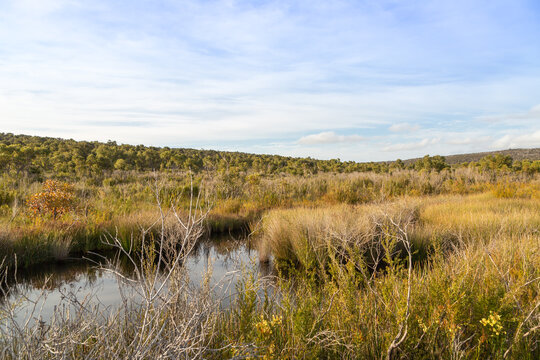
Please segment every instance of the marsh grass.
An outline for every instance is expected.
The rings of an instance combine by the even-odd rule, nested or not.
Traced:
[[[0,255],[12,255],[16,250],[20,256],[20,266],[61,258],[67,252],[73,255],[85,251],[102,249],[102,237],[117,230],[123,238],[128,239],[139,231],[139,224],[146,227],[151,222],[155,205],[151,183],[157,178],[160,183],[160,197],[164,207],[169,207],[173,198],[179,211],[189,209],[189,194],[191,186],[196,194],[203,189],[201,201],[213,209],[205,221],[207,233],[251,232],[250,224],[257,223],[269,210],[278,209],[322,207],[384,203],[407,197],[411,198],[449,194],[474,194],[490,192],[497,198],[539,199],[540,185],[537,178],[523,174],[496,174],[484,173],[468,168],[459,168],[451,171],[433,172],[401,170],[387,174],[367,173],[335,174],[320,174],[300,177],[288,175],[270,176],[257,176],[254,182],[252,174],[229,174],[213,173],[193,178],[193,185],[189,184],[189,173],[140,173],[132,171],[115,171],[106,178],[95,177],[79,179],[72,183],[76,198],[75,209],[58,219],[32,217],[25,203],[34,194],[41,191],[42,185],[30,177],[3,174],[0,178],[1,197],[0,222]],[[50,245],[52,237],[72,239],[56,245]]]
[[[399,359],[537,359],[539,354],[540,298],[540,239],[538,234],[516,235],[500,234],[486,242],[470,242],[451,252],[439,248],[430,255],[428,265],[414,268],[411,279],[412,289],[407,336],[390,358]],[[219,313],[218,330],[212,347],[228,346],[215,355],[216,358],[325,359],[378,359],[386,357],[388,347],[399,328],[407,307],[406,297],[408,280],[406,267],[398,261],[383,272],[370,275],[367,271],[361,272],[352,263],[344,264],[333,263],[331,267],[332,276],[322,279],[313,272],[297,271],[294,277],[279,278],[272,293],[262,292],[268,285],[247,273],[238,288],[239,295],[231,310]]]
[[[538,203],[533,199],[507,199],[487,193],[477,195],[406,198],[394,202],[356,206],[342,205],[325,208],[301,208],[271,211],[263,223],[262,231],[270,250],[297,260],[287,262],[288,273],[279,272],[277,277],[261,278],[248,266],[236,286],[234,299],[226,309],[205,280],[199,288],[190,287],[184,269],[172,265],[195,248],[191,240],[183,243],[185,251],[154,241],[148,242],[140,256],[132,259],[138,275],[124,285],[137,291],[142,297],[132,298],[129,291],[122,290],[126,297],[119,310],[105,314],[88,300],[66,297],[74,307],[70,312],[58,311],[51,323],[34,322],[19,328],[11,321],[16,303],[1,305],[2,322],[12,327],[0,337],[2,356],[7,359],[167,358],[242,359],[248,358],[287,359],[378,359],[387,357],[389,347],[403,325],[407,326],[406,336],[391,353],[391,359],[537,359],[540,354],[540,236],[538,232]],[[409,277],[406,256],[401,255],[397,240],[400,228],[409,231],[413,251],[420,246],[428,247],[422,261],[415,261]],[[159,239],[186,239],[187,234],[198,236],[204,231],[201,222],[194,233],[163,220]],[[119,237],[112,236],[117,248],[126,251]],[[385,267],[373,267],[373,259],[385,262]],[[169,254],[164,262],[155,260],[161,254]],[[411,290],[410,302],[406,299],[409,285]],[[159,266],[173,271],[159,272]]]
[[[430,241],[429,248],[421,262],[416,262],[411,277],[407,276],[406,257],[389,255],[396,254],[395,249],[382,246],[382,258],[386,266],[375,271],[365,259],[364,238],[374,235],[381,218],[365,215],[382,208],[395,219],[408,204],[375,205],[356,207],[341,206],[322,209],[290,209],[271,212],[265,222],[263,236],[274,257],[287,260],[288,274],[279,279],[280,299],[277,306],[267,307],[268,299],[249,302],[252,330],[249,340],[238,341],[237,351],[247,356],[256,349],[258,354],[270,358],[329,358],[374,359],[386,357],[393,337],[398,332],[408,308],[407,335],[390,358],[438,359],[442,358],[465,359],[536,359],[540,354],[540,245],[538,202],[530,199],[501,199],[489,193],[464,197],[449,196],[417,200],[418,216],[410,230],[413,249]],[[328,246],[329,241],[346,242],[362,249],[356,253],[350,247],[346,262],[338,256],[337,246]],[[240,339],[236,326],[228,327],[228,339]],[[409,308],[406,295],[409,281],[412,285],[412,294]],[[337,237],[335,226],[348,226]],[[247,351],[246,344],[254,344]]]
[[[120,290],[125,297],[119,309],[105,311],[89,299],[77,299],[76,294],[67,294],[49,324],[41,321],[37,307],[23,326],[13,318],[21,299],[0,305],[0,355],[7,359],[195,358],[214,359],[379,359],[383,358],[424,359],[540,359],[540,183],[537,175],[458,168],[439,172],[399,170],[386,174],[377,173],[323,174],[301,176],[214,172],[193,177],[186,173],[119,171],[95,174],[87,178],[62,178],[73,185],[77,200],[74,210],[58,218],[29,216],[26,200],[42,189],[41,180],[29,175],[5,173],[0,175],[0,256],[4,273],[13,273],[15,255],[20,268],[94,250],[114,248],[125,254],[138,276],[123,281]],[[208,273],[200,287],[192,287],[181,264],[202,232],[225,233],[247,228],[258,231],[261,261],[277,263],[277,277],[260,278],[254,269],[245,268],[227,309],[211,290]],[[200,222],[190,223],[194,196],[201,207],[213,207]],[[412,252],[407,253],[402,231],[406,233]],[[65,175],[45,174],[53,179]],[[10,288],[3,285],[5,299]]]
[[[486,193],[463,197],[446,196],[426,202],[421,212],[422,231],[433,237],[464,240],[480,242],[485,241],[499,234],[514,235],[537,233],[540,228],[540,201],[534,199],[512,198],[499,198],[490,193]]]
[[[471,241],[483,243],[500,234],[510,235],[533,234],[540,230],[540,203],[536,199],[516,198],[499,198],[490,193],[464,196],[448,195],[433,197],[406,197],[396,201],[374,204],[352,206],[346,205],[312,208],[297,208],[270,211],[263,220],[263,229],[259,247],[262,261],[272,257],[279,262],[286,262],[299,265],[307,269],[327,261],[329,255],[341,249],[350,252],[358,251],[369,257],[373,257],[373,245],[381,241],[381,217],[388,216],[394,218],[408,213],[414,223],[410,230],[410,237],[415,249],[415,259],[423,260],[436,245],[449,249]]]
[[[4,286],[8,284],[10,267],[3,262],[0,266],[2,281],[3,302],[0,307],[0,347],[4,359],[45,359],[68,358],[73,359],[132,358],[136,359],[157,358],[200,358],[206,351],[214,326],[215,312],[219,304],[218,300],[209,296],[211,292],[207,278],[199,289],[191,287],[183,265],[203,232],[203,220],[207,213],[202,210],[198,201],[193,201],[193,207],[186,216],[174,211],[166,213],[158,199],[158,224],[157,236],[142,230],[139,236],[139,241],[131,243],[127,250],[117,234],[111,234],[107,239],[110,246],[116,249],[127,258],[134,270],[134,275],[129,279],[117,271],[115,263],[110,263],[101,270],[111,271],[119,277],[119,291],[122,297],[121,305],[116,309],[103,309],[97,300],[90,296],[80,300],[74,290],[62,295],[62,303],[57,306],[50,321],[42,322],[39,306],[40,300],[47,296],[46,287],[37,300],[26,299],[31,310],[22,321],[17,319],[15,312],[23,300],[10,298],[10,293],[14,287]]]
[[[127,248],[129,240],[137,240],[144,225],[151,227],[150,219],[140,216],[125,217],[97,224],[85,222],[62,223],[60,222],[30,225],[25,227],[19,226],[6,227],[0,234],[0,249],[2,257],[13,259],[13,254],[17,255],[19,267],[32,266],[43,262],[62,260],[70,256],[82,254],[88,251],[107,250],[111,248],[103,239],[109,234],[117,234]],[[13,265],[9,259],[7,263]]]

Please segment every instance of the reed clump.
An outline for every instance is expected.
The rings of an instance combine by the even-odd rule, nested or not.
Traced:
[[[373,204],[369,205],[353,206],[342,205],[322,208],[300,208],[270,211],[263,220],[262,227],[263,234],[260,244],[260,255],[263,260],[271,256],[278,262],[286,262],[299,265],[307,269],[326,263],[329,255],[339,253],[344,256],[351,252],[365,252],[372,249],[382,235],[381,230],[386,225],[386,217],[393,217],[398,218],[402,221],[414,223],[418,220],[419,210],[415,200],[408,199],[400,201],[381,205]]]
[[[299,265],[308,269],[317,264],[325,263],[330,255],[337,252],[346,253],[364,253],[367,262],[373,261],[374,251],[381,240],[381,226],[384,226],[384,217],[397,218],[411,222],[409,235],[416,251],[415,260],[423,260],[436,245],[451,248],[470,242],[486,242],[500,234],[515,235],[536,233],[540,227],[540,203],[534,199],[522,198],[500,198],[490,192],[465,196],[445,195],[434,197],[406,197],[397,201],[354,206],[344,205],[326,207],[282,209],[269,211],[263,220],[260,244],[260,256],[263,261],[273,257],[276,261]]]

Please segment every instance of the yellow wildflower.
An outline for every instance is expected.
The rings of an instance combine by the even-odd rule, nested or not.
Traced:
[[[486,318],[481,318],[480,322],[483,326],[487,328],[492,332],[492,336],[499,336],[502,332],[503,334],[506,332],[502,331],[503,327],[501,323],[501,316],[496,313],[492,313],[494,312],[490,311],[490,315]]]

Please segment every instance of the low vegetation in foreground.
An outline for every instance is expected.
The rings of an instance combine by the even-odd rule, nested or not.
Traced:
[[[297,335],[298,352],[292,357],[359,358],[500,358],[533,359],[539,356],[540,294],[540,201],[527,199],[497,198],[492,192],[476,195],[402,199],[394,202],[371,205],[271,211],[265,219],[263,227],[262,254],[272,254],[285,271],[293,268],[294,287],[289,281],[284,288],[293,289],[295,306],[277,310],[279,316],[290,320],[287,339]],[[397,339],[402,342],[389,354],[390,344]],[[282,328],[268,344],[278,341]],[[412,266],[409,274],[409,255]],[[412,253],[406,253],[409,245]]]
[[[10,282],[15,269],[99,249],[117,249],[136,271],[133,279],[123,281],[120,290],[125,298],[119,308],[103,310],[92,301],[67,294],[50,322],[39,321],[39,308],[24,323],[16,315],[21,300],[10,296],[11,287],[2,285],[0,352],[5,359],[152,359],[156,358],[253,359],[534,359],[540,358],[540,189],[538,160],[515,160],[505,156],[488,156],[472,163],[448,165],[443,157],[425,157],[409,164],[402,162],[361,164],[227,153],[147,148],[48,139],[44,144],[40,139],[2,134],[0,153],[0,253],[5,283]],[[260,261],[274,263],[275,276],[260,278],[255,264],[244,264],[240,279],[226,303],[208,280],[193,288],[182,263],[203,234],[238,231],[249,232],[258,244]]]
[[[192,219],[192,226],[181,227],[165,220],[156,233],[165,235],[133,261],[140,270],[133,285],[143,300],[128,296],[122,308],[106,317],[88,302],[78,302],[70,315],[59,311],[53,321],[22,328],[12,320],[13,309],[4,304],[2,315],[9,332],[3,331],[0,342],[5,358],[79,358],[241,358],[371,359],[390,358],[537,359],[540,353],[540,202],[535,198],[510,198],[498,196],[496,191],[478,194],[404,198],[373,204],[273,210],[264,217],[260,231],[261,255],[275,258],[278,274],[275,278],[258,278],[248,265],[235,289],[235,300],[225,308],[206,282],[196,289],[189,287],[181,262],[202,231],[202,218]],[[114,238],[112,245],[122,249],[121,238]],[[167,290],[161,287],[167,281]]]

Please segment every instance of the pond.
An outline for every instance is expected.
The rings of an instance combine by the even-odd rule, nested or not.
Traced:
[[[120,289],[122,279],[111,271],[110,261],[114,258],[113,252],[104,254],[88,254],[81,258],[73,258],[57,263],[47,264],[20,272],[17,277],[17,284],[11,286],[8,297],[11,302],[19,302],[15,320],[20,323],[31,317],[33,322],[37,319],[47,322],[50,318],[59,304],[65,304],[64,298],[76,296],[79,301],[89,297],[103,309],[111,309],[120,304],[122,300]],[[259,263],[257,251],[244,239],[237,239],[233,237],[220,237],[200,241],[189,256],[185,264],[192,286],[198,286],[202,283],[204,275],[211,267],[210,285],[228,294],[222,294],[222,305],[227,307],[230,299],[234,297],[235,284],[240,276],[241,271],[247,267],[255,270],[258,277],[272,274],[272,264]],[[122,275],[128,278],[133,277],[133,268],[125,264],[117,267]],[[216,286],[223,284],[227,286]]]

